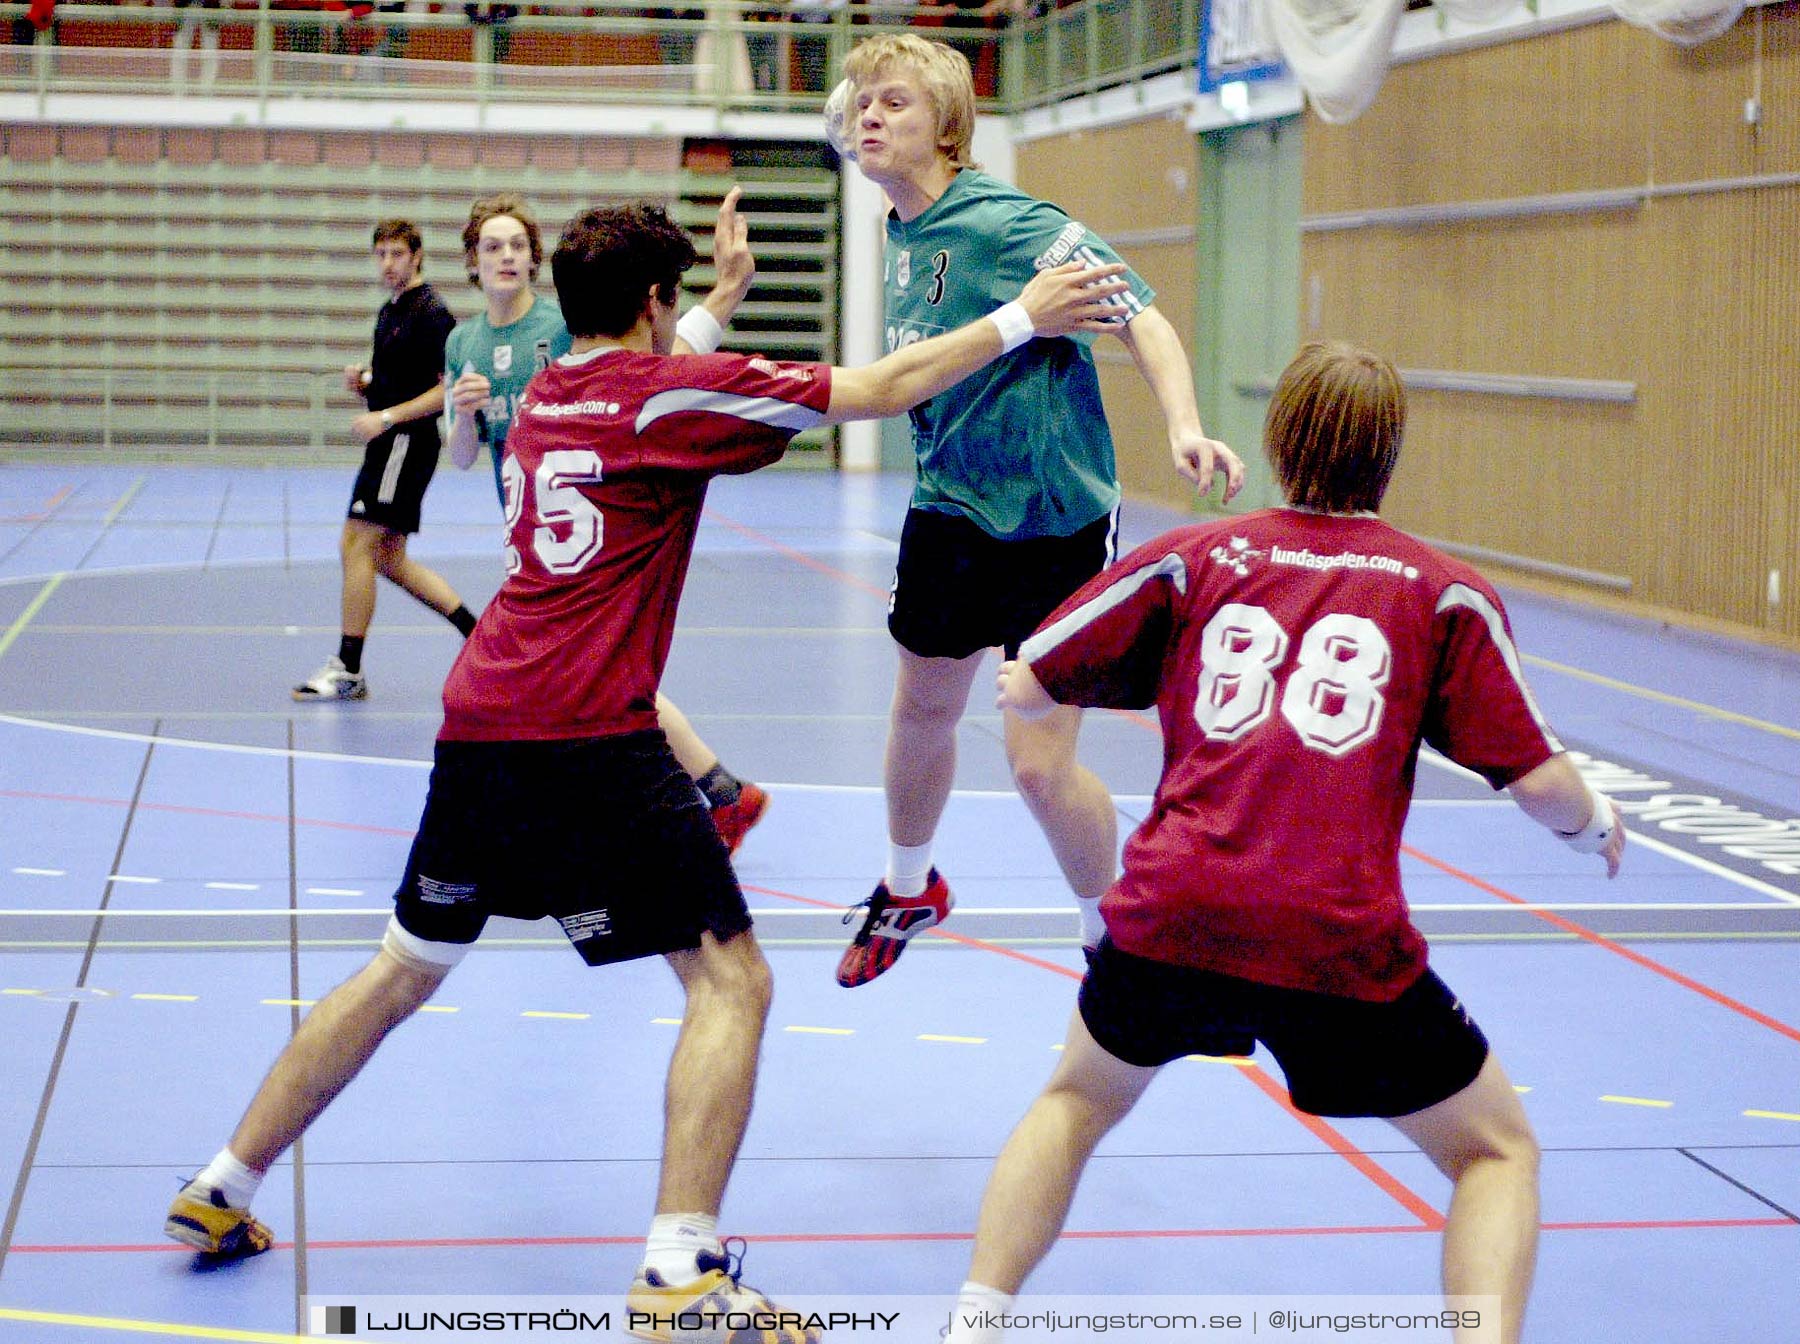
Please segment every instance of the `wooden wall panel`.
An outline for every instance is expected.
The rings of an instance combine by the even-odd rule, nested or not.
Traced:
[[[1193,224],[1195,215],[1194,181],[1197,153],[1195,138],[1180,118],[1159,117],[1139,122],[1035,140],[1017,147],[1016,176],[1021,189],[1058,205],[1104,237],[1139,229]]]
[[[1304,213],[1315,214],[1442,201],[1490,199],[1621,186],[1642,182],[1647,169],[1646,80],[1642,69],[1654,40],[1621,23],[1601,23],[1559,34],[1394,66],[1370,111],[1348,125],[1332,126],[1308,116]]]
[[[1319,292],[1320,332],[1373,345],[1404,367],[1631,381],[1636,402],[1622,406],[1415,390],[1405,451],[1387,512],[1399,524],[1431,536],[1630,578],[1633,602],[1800,643],[1800,272],[1800,187],[1777,182],[1761,188],[1652,196],[1624,210],[1309,233],[1303,237],[1302,293]],[[1800,171],[1800,4],[1764,9],[1760,67],[1754,12],[1720,40],[1688,53],[1615,22],[1397,68],[1372,112],[1347,128],[1307,123],[1307,213],[1389,205],[1457,203],[1613,186],[1663,187]],[[1760,83],[1763,118],[1754,130],[1743,122],[1743,101]],[[1455,125],[1468,143],[1457,151],[1429,121]],[[1780,602],[1769,602],[1769,571],[1780,571]]]
[[[1129,235],[1149,230],[1189,230],[1195,226],[1198,155],[1195,139],[1180,119],[1162,118],[1032,141],[1018,147],[1016,162],[1020,189],[1053,202],[1116,245],[1124,257],[1157,290],[1157,307],[1175,327],[1191,357],[1194,349],[1197,248],[1191,239],[1152,243],[1131,243]],[[1103,395],[1115,443],[1120,481],[1127,493],[1187,508],[1194,494],[1169,466],[1166,429],[1158,405],[1119,341],[1103,337],[1094,346]]]

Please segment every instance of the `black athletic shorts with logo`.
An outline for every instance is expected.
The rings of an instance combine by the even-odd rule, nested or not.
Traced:
[[[576,951],[592,966],[699,947],[703,930],[724,941],[751,928],[751,919],[723,842],[692,779],[679,767],[660,729],[614,736],[550,742],[438,742],[426,806],[396,900],[396,918],[407,932],[432,943],[474,943],[490,915],[524,919],[557,918]]]
[[[890,598],[888,623],[891,636],[906,650],[922,657],[962,658],[991,647],[1002,647],[1009,658],[1061,602],[1115,559],[1116,510],[1070,536],[1000,541],[963,515],[914,508],[905,519]]]
[[[1093,960],[1078,999],[1083,1022],[1098,1045],[1126,1063],[1151,1068],[1188,1054],[1248,1056],[1260,1040],[1277,1058],[1296,1109],[1321,1116],[1386,1118],[1411,1114],[1454,1096],[1476,1078],[1490,1050],[1485,1036],[1441,979],[1428,970],[1392,1002],[1380,1003],[1270,986],[1227,975],[1143,958],[1121,950],[1105,937]]]
[[[409,535],[420,531],[422,502],[438,463],[440,443],[435,420],[406,422],[377,436],[368,444],[353,490],[347,517],[368,521],[398,534]]]

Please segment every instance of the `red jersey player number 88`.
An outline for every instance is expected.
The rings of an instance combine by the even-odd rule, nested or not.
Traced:
[[[1391,674],[1391,646],[1379,627],[1365,617],[1331,612],[1308,626],[1281,699],[1281,714],[1308,747],[1339,758],[1376,737],[1384,704],[1381,690]],[[1231,602],[1220,607],[1203,629],[1195,719],[1210,741],[1235,742],[1267,720],[1273,712],[1276,686],[1274,671],[1285,661],[1290,637],[1265,608]]]
[[[578,573],[600,553],[604,538],[604,515],[578,487],[602,481],[602,462],[592,450],[546,450],[535,474],[536,516],[541,522],[533,531],[533,549],[545,569],[552,574]],[[516,456],[504,457],[500,471],[505,499],[506,571],[509,576],[520,571],[521,558],[513,540],[514,530],[525,508],[526,475]],[[558,535],[565,524],[567,531]]]

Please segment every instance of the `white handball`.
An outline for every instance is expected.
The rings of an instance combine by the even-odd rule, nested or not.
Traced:
[[[847,138],[852,92],[850,80],[844,80],[839,83],[829,96],[824,107],[824,120],[827,139],[834,151],[843,159],[854,161],[856,157],[854,148]]]

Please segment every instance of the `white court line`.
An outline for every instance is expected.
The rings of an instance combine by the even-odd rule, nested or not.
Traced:
[[[393,758],[207,742],[49,722],[0,713],[0,724],[98,738],[235,754],[282,757],[296,759],[381,765],[430,770],[431,761]]]
[[[54,723],[0,713],[0,724],[107,739],[237,754],[400,767],[429,770],[432,763],[428,761],[205,742]],[[1800,897],[1663,842],[1638,830],[1632,830],[1628,841],[1676,860],[1698,870],[1792,906],[1800,906]],[[881,785],[781,784],[764,783],[764,788],[782,792],[873,794],[881,791]],[[1419,759],[1446,772],[1485,783],[1481,776],[1431,751],[1421,750]],[[1012,798],[1018,795],[1012,790],[954,790],[952,796],[967,798]],[[1467,806],[1506,801],[1504,800],[1415,800],[1413,806]],[[1150,803],[1152,795],[1115,795],[1115,803],[1128,805]]]
[[[0,908],[0,917],[133,918],[189,917],[208,918],[251,917],[304,919],[332,916],[378,916],[392,914],[392,905],[377,907],[337,907],[302,909],[282,907],[223,909],[212,908],[174,909],[64,908]],[[1408,904],[1413,912],[1449,913],[1622,912],[1686,912],[1765,911],[1772,909],[1768,902],[1563,902],[1491,905],[1474,902]],[[958,906],[959,911],[974,916],[1074,916],[1076,911],[1071,904],[1046,907],[1012,907]],[[841,913],[837,907],[748,907],[755,918],[807,918]]]
[[[107,739],[218,752],[356,764],[394,766],[430,770],[432,761],[219,743],[81,726],[33,719],[0,713],[0,725],[4,725]],[[776,783],[758,781],[761,788],[789,792],[880,794],[883,786],[799,783]],[[957,789],[952,796],[962,798],[1017,798],[1016,790],[983,790]],[[1116,804],[1150,804],[1154,795],[1113,795]]]

